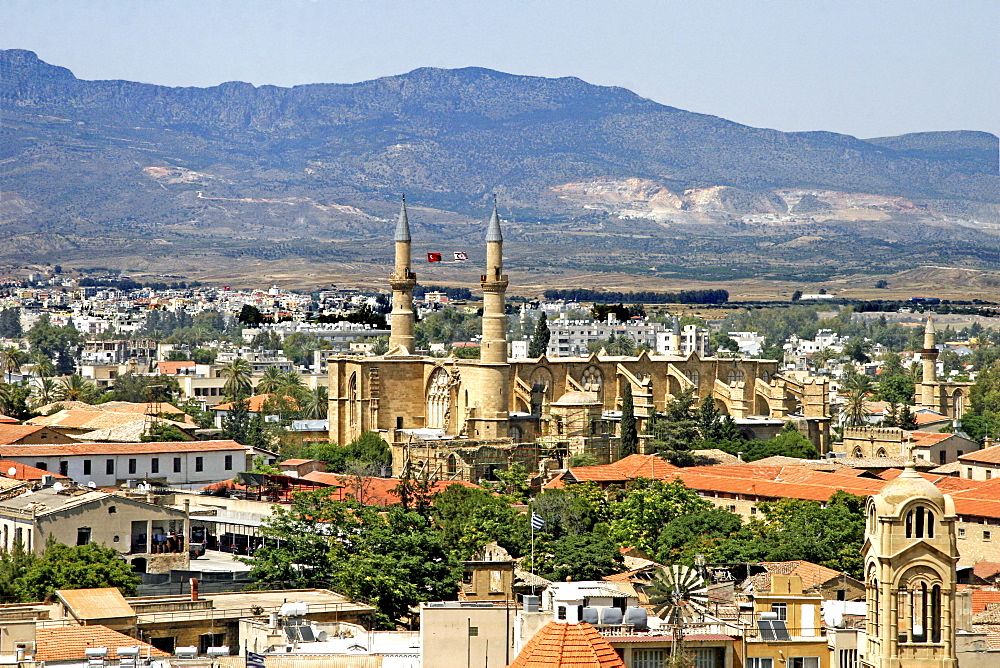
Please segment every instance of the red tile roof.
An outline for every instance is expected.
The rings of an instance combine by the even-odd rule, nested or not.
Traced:
[[[968,453],[961,456],[958,459],[963,462],[981,463],[990,464],[1000,464],[1000,445],[996,445],[990,447]]]
[[[51,475],[58,479],[68,479],[68,477],[57,473],[41,469],[11,460],[0,460],[0,475],[15,480],[41,480],[43,475]],[[14,473],[11,473],[11,469],[14,469]]]
[[[160,361],[157,366],[160,374],[173,375],[177,374],[180,369],[196,367],[196,363],[193,361]]]
[[[1000,591],[980,589],[974,589],[972,592],[972,613],[977,614],[986,610],[992,604],[1000,604]]]
[[[60,661],[85,660],[87,647],[107,647],[109,651],[107,660],[118,661],[117,649],[121,647],[140,647],[142,657],[167,657],[169,654],[139,640],[99,625],[50,628],[39,627],[35,632],[36,646],[35,661]]]
[[[248,447],[240,444],[233,440],[214,440],[212,441],[151,442],[141,443],[89,443],[54,445],[25,445],[0,447],[0,457],[54,457],[68,455],[101,455],[188,452],[238,450],[246,451]]]
[[[1000,573],[1000,563],[994,562],[984,562],[986,561],[977,563],[973,567],[973,571],[976,576],[985,579],[990,578]]]
[[[304,475],[301,479],[329,484],[337,487],[331,494],[336,500],[356,499],[367,505],[375,505],[384,507],[401,503],[401,497],[393,490],[399,486],[400,480],[396,478],[365,477],[361,486],[361,499],[358,499],[355,477],[342,474],[316,471]],[[479,487],[466,481],[436,481],[431,488],[434,493],[442,491],[454,484],[472,488]]]
[[[40,431],[45,428],[40,425],[0,423],[0,445],[9,445],[35,433]]]
[[[540,629],[524,647],[511,664],[509,668],[624,668],[625,664],[607,640],[592,625],[585,623],[573,624],[561,623],[553,621]]]
[[[250,412],[260,412],[264,409],[264,405],[273,398],[277,398],[277,395],[271,394],[262,394],[249,397],[248,402]],[[232,410],[233,403],[222,403],[215,406],[212,410],[223,411],[227,411]],[[288,398],[288,400],[294,407],[296,404],[294,398]]]

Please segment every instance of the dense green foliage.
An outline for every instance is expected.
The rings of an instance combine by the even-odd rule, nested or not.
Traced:
[[[454,599],[461,571],[441,532],[423,515],[397,507],[384,509],[362,506],[352,501],[335,501],[323,490],[296,494],[291,506],[278,506],[263,528],[264,535],[271,540],[247,560],[253,566],[251,576],[278,586],[291,587],[328,586],[352,599],[367,602],[376,608],[376,624],[382,628],[391,628],[409,618],[409,608],[421,601]]]
[[[46,600],[58,589],[69,589],[117,587],[127,596],[134,595],[140,581],[138,577],[116,551],[93,543],[80,546],[69,546],[50,541],[40,556],[25,552],[21,544],[17,542],[11,550],[0,551],[0,602],[5,603],[29,602]]]
[[[631,383],[626,383],[625,389],[623,394],[622,413],[620,427],[620,455],[623,457],[638,453],[638,448],[639,444],[634,409],[634,404]]]
[[[529,344],[528,357],[533,358],[538,358],[545,354],[549,343],[551,334],[547,322],[547,315],[543,312],[538,319]]]

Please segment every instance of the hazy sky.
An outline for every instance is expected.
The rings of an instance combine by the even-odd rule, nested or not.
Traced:
[[[715,0],[606,2],[595,0],[473,1],[197,0],[0,0],[0,47],[31,49],[48,62],[68,67],[80,78],[136,80],[160,84],[205,86],[231,80],[281,85],[322,82],[355,82],[429,66],[445,67],[482,66],[514,73],[547,76],[576,76],[592,83],[623,86],[662,103],[754,125],[785,130],[830,130],[865,137],[929,130],[976,129],[1000,133],[1000,0],[904,1]]]

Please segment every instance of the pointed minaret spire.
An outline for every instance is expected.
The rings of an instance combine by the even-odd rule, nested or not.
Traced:
[[[411,238],[406,207],[405,195],[402,196],[401,207],[395,233],[395,242],[410,242]]]
[[[493,212],[487,229],[486,240],[487,243],[494,242],[501,242],[503,241],[496,197],[494,194],[494,203]]]
[[[480,358],[483,362],[506,364],[508,359],[505,306],[505,293],[508,283],[507,276],[503,274],[503,242],[497,203],[494,196],[494,205],[486,236],[487,251],[485,273],[482,277],[482,287],[484,294],[483,331]]]
[[[407,355],[414,353],[415,343],[414,333],[415,319],[412,298],[412,293],[416,283],[416,276],[411,270],[411,238],[404,195],[402,202],[394,238],[395,244],[395,258],[394,269],[390,276],[393,306],[390,318],[389,354],[398,354]]]
[[[939,391],[936,381],[937,361],[939,354],[936,344],[935,328],[932,315],[929,315],[926,322],[922,349],[920,353],[922,365],[922,380],[915,399],[919,399],[922,407],[937,410],[941,410]]]

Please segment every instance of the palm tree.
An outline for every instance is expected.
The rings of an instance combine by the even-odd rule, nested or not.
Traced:
[[[281,375],[281,381],[278,389],[280,393],[291,397],[298,398],[303,395],[305,388],[300,375],[294,371],[290,371]]]
[[[867,393],[862,391],[853,390],[847,393],[847,401],[843,410],[846,419],[846,423],[851,426],[858,426],[865,423],[870,414],[866,404],[867,400]]]
[[[320,385],[313,390],[306,392],[303,398],[302,407],[302,413],[304,418],[309,419],[323,419],[327,418],[328,412],[328,387]]]
[[[56,392],[57,398],[62,401],[79,401],[87,403],[91,402],[97,393],[97,387],[93,383],[86,380],[77,373],[62,379]]]
[[[55,379],[46,377],[41,379],[39,383],[35,386],[35,402],[37,406],[44,406],[53,403],[57,395],[58,386]]]
[[[281,370],[277,367],[269,367],[258,382],[255,389],[257,394],[275,394],[281,389],[284,383],[284,379]]]
[[[23,354],[16,346],[5,346],[0,351],[0,366],[6,375],[6,381],[11,382],[11,375],[20,371],[20,366],[23,359]]]
[[[251,378],[253,369],[249,363],[244,359],[240,358],[236,358],[224,365],[220,372],[223,377],[228,378],[223,388],[225,395],[231,399],[249,396],[252,387]]]
[[[54,372],[54,367],[51,358],[42,351],[36,349],[29,354],[29,359],[33,366],[33,370],[36,375],[41,378],[51,377]]]

